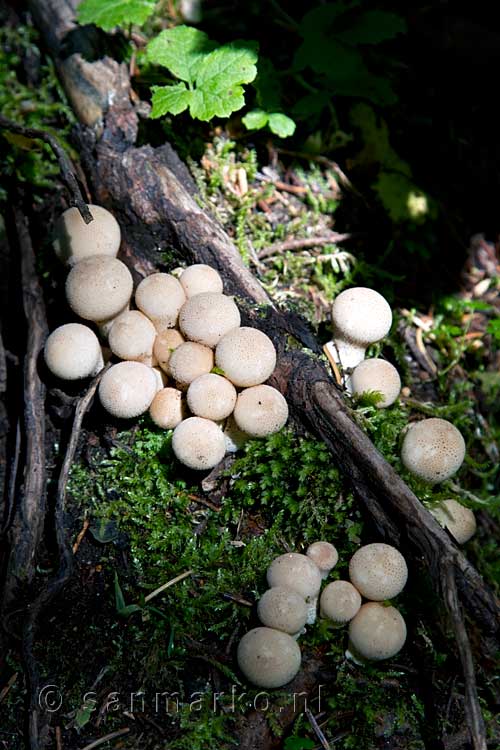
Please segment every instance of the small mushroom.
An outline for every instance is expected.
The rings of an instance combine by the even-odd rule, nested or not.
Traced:
[[[195,379],[189,386],[187,393],[187,402],[190,410],[194,415],[217,421],[223,420],[229,416],[233,411],[237,397],[236,389],[227,379],[219,375],[212,373],[207,373]]]
[[[169,362],[169,373],[181,388],[186,388],[197,378],[210,372],[213,367],[214,362],[213,351],[209,348],[201,344],[188,341],[177,347],[171,355]]]
[[[216,348],[215,359],[217,367],[223,371],[225,376],[235,385],[239,387],[247,387],[261,384],[269,378],[276,366],[276,350],[270,338],[258,329],[247,327],[241,327],[233,330],[223,336]]]
[[[139,362],[125,361],[114,365],[105,372],[99,385],[99,396],[101,403],[106,410],[115,417],[127,419],[136,417],[148,410],[157,391],[157,380],[151,368]]]
[[[85,258],[74,265],[68,275],[66,282],[66,298],[72,310],[81,318],[95,322],[100,325],[108,323],[126,309],[131,297],[133,288],[133,281],[130,272],[124,263],[113,257],[102,255]]]
[[[300,668],[301,662],[301,653],[298,644],[289,634],[266,627],[257,627],[245,634],[238,645],[237,654],[238,665],[246,678],[253,684],[260,687],[271,689],[284,686],[295,677]]]
[[[305,599],[308,605],[308,614],[307,621],[310,625],[315,622],[316,617],[317,599],[322,580],[321,574],[317,566],[308,556],[297,553],[287,553],[278,557],[272,562],[267,571],[267,580],[270,587],[280,586],[296,592]]]
[[[402,445],[401,458],[404,465],[410,472],[424,480],[433,484],[443,481],[456,473],[461,466],[465,457],[466,448],[464,439],[459,430],[447,420],[436,418],[429,418],[410,424],[406,431]]]
[[[233,329],[239,327],[241,322],[239,310],[232,298],[218,293],[206,292],[189,298],[182,307],[179,316],[179,326],[184,336],[190,340],[212,348],[216,346],[224,335]]]
[[[224,427],[223,433],[226,444],[226,453],[234,453],[241,449],[250,438],[248,434],[239,429],[235,421],[233,416],[229,416]]]
[[[115,319],[111,326],[108,336],[109,346],[116,356],[123,360],[138,361],[151,366],[153,349],[157,333],[153,324],[144,314],[135,310],[124,312]]]
[[[376,404],[377,408],[385,408],[393,404],[399,396],[401,388],[401,380],[397,369],[390,363],[382,359],[375,358],[365,360],[356,366],[350,378],[349,389],[353,395],[358,397],[367,392],[375,391],[380,393],[383,398]]]
[[[476,520],[473,512],[468,508],[453,499],[447,499],[442,501],[430,510],[440,524],[447,529],[456,541],[460,544],[466,543],[476,532]]]
[[[98,255],[104,255],[116,257],[120,246],[121,238],[120,226],[112,214],[101,206],[90,204],[88,207],[94,219],[89,224],[85,223],[78,208],[72,207],[63,212],[55,227],[55,236],[53,244],[56,254],[60,260],[69,265],[73,265],[83,259]]]
[[[186,410],[184,405],[182,392],[174,388],[166,387],[157,392],[150,406],[149,411],[151,418],[156,425],[164,429],[173,429],[186,417]]]
[[[407,631],[405,621],[397,609],[391,606],[385,606],[376,602],[369,602],[362,605],[355,617],[350,621],[349,630],[350,647],[352,647],[355,653],[366,659],[376,661],[391,658],[400,651],[406,640]]]
[[[379,601],[391,599],[398,595],[407,583],[408,571],[405,559],[397,549],[384,543],[372,543],[359,548],[352,557],[349,566],[349,576],[352,583],[362,596],[370,600]]]
[[[221,278],[217,271],[211,267],[205,264],[194,264],[186,268],[180,276],[179,280],[184,290],[186,297],[189,298],[195,295],[206,292],[219,293],[223,293],[223,283]]]
[[[225,443],[222,431],[213,421],[198,417],[191,417],[178,424],[174,431],[172,441],[172,448],[178,460],[185,465],[192,469],[201,471],[213,468],[225,457]]]
[[[355,287],[344,291],[337,296],[332,306],[333,341],[329,342],[327,346],[334,359],[341,362],[343,368],[353,368],[364,359],[366,347],[383,339],[388,333],[392,324],[392,311],[385,298],[373,289],[362,287]]]
[[[336,549],[331,543],[324,541],[318,541],[311,544],[307,549],[306,553],[316,565],[320,571],[323,580],[326,579],[332,569],[334,568],[338,561],[338,553]]]
[[[169,362],[172,352],[186,340],[177,329],[171,328],[173,329],[167,329],[157,335],[153,348],[153,356],[162,370],[168,374],[169,370]]]
[[[360,608],[362,600],[359,592],[349,581],[338,580],[330,583],[323,589],[320,599],[320,612],[321,616],[335,623],[345,623],[351,620],[356,615]]]
[[[304,598],[291,589],[280,586],[276,586],[267,590],[258,602],[257,611],[258,616],[263,625],[284,632],[297,636],[303,629],[307,620],[308,608]]]
[[[253,437],[261,437],[275,433],[282,429],[288,418],[288,405],[281,393],[271,386],[265,385],[259,385],[245,389],[239,394],[234,411],[234,419],[238,427],[244,432]]]
[[[184,291],[180,283],[174,276],[164,273],[154,273],[142,280],[138,285],[135,296],[136,305],[153,323],[159,333],[176,326],[180,310],[186,299]]]
[[[96,335],[91,329],[84,325],[76,323],[69,323],[59,327],[50,334],[45,343],[44,354],[45,361],[49,370],[58,377],[67,380],[75,380],[96,375],[104,365],[101,348]]]

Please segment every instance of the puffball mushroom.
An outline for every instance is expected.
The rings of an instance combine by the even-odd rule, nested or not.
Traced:
[[[261,384],[269,378],[276,366],[276,350],[270,338],[258,329],[247,327],[241,327],[233,330],[223,336],[216,348],[215,357],[216,365],[233,384],[239,387],[247,387]]]
[[[321,616],[336,623],[345,623],[351,620],[358,612],[361,606],[362,599],[360,593],[349,581],[338,580],[330,583],[323,589],[320,599],[320,612]]]
[[[296,592],[305,599],[308,604],[308,612],[307,621],[310,625],[315,622],[316,616],[317,597],[321,586],[322,579],[320,571],[313,561],[308,556],[298,553],[285,553],[274,560],[270,565],[267,571],[267,580],[270,587],[280,586]]]
[[[151,365],[153,348],[157,333],[153,324],[144,314],[135,310],[124,312],[115,319],[111,326],[108,337],[109,346],[115,355],[123,360],[137,361]]]
[[[252,683],[257,686],[269,689],[282,687],[295,677],[300,668],[301,662],[301,653],[298,644],[289,634],[266,627],[257,627],[245,634],[238,645],[237,654],[238,665],[246,678]]]
[[[305,599],[296,592],[290,589],[280,586],[276,586],[267,590],[260,599],[257,606],[257,613],[260,620],[265,626],[288,633],[292,635],[300,633],[306,624],[308,611]]]
[[[362,287],[355,287],[344,291],[337,296],[332,306],[333,340],[326,345],[336,361],[340,360],[343,368],[352,368],[359,364],[364,358],[367,346],[379,341],[387,335],[392,325],[392,311],[385,298],[373,289]]]
[[[390,363],[382,359],[374,358],[365,360],[356,366],[351,376],[349,385],[351,393],[355,396],[361,396],[364,392],[377,391],[382,395],[383,399],[376,404],[377,408],[386,408],[395,402],[399,396],[401,389],[401,380],[397,369]]]
[[[233,416],[238,427],[244,432],[253,437],[261,437],[278,432],[285,425],[288,418],[288,405],[281,393],[271,386],[259,385],[244,389],[238,396]]]
[[[212,348],[216,346],[224,335],[233,329],[239,327],[241,322],[240,313],[232,297],[217,293],[207,292],[190,297],[181,308],[179,315],[179,326],[184,336],[190,340]]]
[[[222,420],[229,416],[233,411],[237,398],[236,390],[230,381],[219,375],[212,373],[207,373],[195,379],[189,386],[187,393],[187,402],[190,410],[194,415],[217,421]]]
[[[116,257],[120,246],[121,238],[120,226],[112,214],[101,206],[90,204],[88,207],[94,219],[89,224],[85,223],[78,208],[72,207],[63,212],[55,227],[55,238],[53,244],[55,252],[58,258],[69,265],[73,265],[85,258],[100,255]]]
[[[148,410],[157,392],[157,379],[151,368],[139,362],[125,361],[114,365],[108,370],[104,374],[99,385],[99,397],[102,405],[113,416],[126,419],[136,417]]]
[[[127,267],[116,258],[104,255],[98,255],[81,260],[73,266],[68,275],[66,282],[66,298],[71,309],[81,318],[101,324],[108,322],[124,310],[128,304],[132,295],[133,285],[132,277]]]
[[[185,341],[185,340],[181,333],[176,329],[167,329],[157,334],[153,348],[153,356],[156,360],[163,371],[167,373],[170,371],[168,369],[170,357],[173,351]]]
[[[350,560],[349,569],[349,576],[352,583],[362,596],[370,600],[381,601],[393,598],[401,592],[406,584],[408,575],[408,571],[405,559],[397,549],[384,543],[372,543],[359,548]]]
[[[311,544],[307,549],[306,554],[317,566],[321,573],[322,579],[325,579],[338,562],[338,553],[335,547],[331,544],[325,541],[319,541]]]
[[[180,310],[186,299],[184,291],[180,283],[174,276],[164,273],[154,273],[142,280],[138,285],[135,296],[136,305],[153,323],[157,331],[161,333],[167,329],[175,327],[177,322]]]
[[[404,465],[410,472],[424,480],[433,484],[443,481],[456,473],[461,466],[465,457],[466,446],[462,435],[458,429],[448,421],[440,418],[429,418],[410,424],[406,431],[402,445],[401,458]]]
[[[186,417],[186,410],[184,405],[182,392],[174,388],[166,387],[157,392],[150,406],[149,411],[151,418],[156,425],[164,429],[173,429]]]
[[[76,323],[69,323],[56,328],[49,336],[46,341],[44,351],[44,356],[47,367],[57,377],[67,380],[75,380],[95,375],[101,370],[104,365],[101,348],[96,335],[91,329],[84,325]]]
[[[397,609],[391,606],[385,606],[376,602],[369,602],[362,605],[355,617],[351,621],[349,627],[349,634],[350,644],[356,653],[366,659],[376,661],[390,658],[399,652],[405,643],[407,632],[405,621]]]
[[[172,352],[169,362],[169,373],[181,387],[187,387],[197,378],[210,372],[213,367],[214,362],[213,351],[209,348],[201,344],[189,341],[182,344]]]
[[[226,453],[234,453],[241,449],[251,436],[239,429],[232,415],[227,420],[223,432],[226,445]]]
[[[189,298],[195,295],[206,292],[219,293],[223,293],[223,283],[221,278],[217,271],[208,265],[204,264],[194,264],[186,268],[182,273],[179,280],[184,290],[186,297]]]
[[[225,440],[221,429],[212,421],[198,417],[191,417],[178,424],[174,431],[172,441],[172,449],[178,460],[185,465],[192,469],[201,471],[213,468],[225,457]]]
[[[444,528],[446,528],[453,537],[459,544],[463,544],[469,540],[476,532],[476,520],[473,512],[468,508],[462,505],[454,499],[447,499],[442,501],[434,507],[429,510]]]

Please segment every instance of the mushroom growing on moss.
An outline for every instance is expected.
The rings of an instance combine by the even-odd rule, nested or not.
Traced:
[[[57,327],[49,336],[45,344],[44,353],[45,362],[49,370],[58,377],[67,380],[74,380],[95,375],[101,370],[104,365],[101,348],[96,335],[91,329],[84,325],[76,323],[70,323]]]
[[[223,293],[223,282],[218,272],[210,266],[205,264],[194,264],[186,268],[180,276],[179,280],[183,288],[187,298],[206,292],[219,293]]]
[[[356,615],[360,608],[362,600],[359,592],[349,581],[338,580],[330,583],[323,589],[320,599],[320,612],[321,616],[335,623],[345,623],[349,621]]]
[[[332,569],[334,568],[338,561],[338,553],[335,547],[331,543],[324,541],[318,541],[311,544],[307,549],[306,553],[316,565],[320,571],[323,579],[326,579]]]
[[[217,421],[223,420],[229,416],[233,411],[237,398],[236,390],[230,381],[219,375],[212,373],[207,373],[195,379],[189,386],[187,393],[187,402],[190,410],[194,415]]]
[[[366,659],[376,661],[391,658],[400,651],[406,640],[407,631],[405,621],[397,609],[391,606],[385,606],[377,602],[368,602],[362,606],[350,623],[349,630],[350,647],[358,655]]]
[[[367,392],[379,392],[383,399],[376,403],[377,408],[385,408],[393,404],[399,396],[401,388],[401,380],[397,369],[390,363],[382,359],[375,358],[365,360],[356,366],[349,380],[349,388],[354,396],[358,397]]]
[[[233,384],[239,387],[247,387],[259,385],[269,378],[276,366],[276,350],[270,338],[258,329],[247,327],[241,327],[233,330],[223,336],[216,348],[215,357],[216,365]]]
[[[476,532],[476,520],[473,512],[468,508],[462,505],[454,499],[445,499],[430,510],[440,524],[447,529],[456,541],[460,544],[466,543]]]
[[[169,362],[172,352],[186,340],[177,329],[171,329],[167,329],[158,334],[155,340],[153,348],[153,356],[162,370],[168,374],[169,370]]]
[[[466,448],[464,438],[458,429],[448,421],[440,418],[429,418],[410,424],[406,431],[402,445],[401,458],[404,465],[411,473],[432,484],[444,481],[455,474],[461,466],[465,457]]]
[[[125,361],[114,365],[105,372],[99,385],[99,397],[102,405],[109,413],[116,417],[126,419],[136,417],[148,410],[157,392],[157,382],[156,377],[151,368],[139,362]]]
[[[168,367],[169,373],[181,388],[187,388],[194,380],[202,375],[209,373],[213,367],[214,361],[213,352],[210,348],[198,343],[189,341],[182,344],[173,351],[170,358]]]
[[[72,207],[63,212],[55,227],[53,244],[57,257],[68,265],[72,265],[86,258],[98,255],[116,256],[119,250],[121,239],[120,226],[112,214],[101,206],[90,204],[88,207],[94,219],[89,224],[85,223],[78,208]]]
[[[259,385],[244,389],[238,396],[233,416],[238,427],[247,434],[253,437],[263,437],[278,432],[285,425],[288,418],[288,405],[281,393],[271,386]]]
[[[304,627],[307,621],[308,608],[304,598],[299,594],[291,589],[280,586],[270,588],[266,591],[258,602],[257,613],[260,620],[265,626],[288,633],[292,635],[298,635]]]
[[[361,547],[356,551],[349,563],[349,576],[352,583],[355,587],[365,598],[376,601],[388,600],[398,595],[407,583],[408,571],[405,559],[397,549],[384,543],[373,543]]]
[[[104,255],[85,258],[74,265],[68,275],[66,282],[66,296],[68,303],[75,314],[84,319],[92,321],[102,326],[109,323],[127,308],[131,297],[133,288],[133,281],[129,270],[123,263],[116,258]]]
[[[116,356],[123,360],[138,361],[148,365],[152,364],[153,347],[156,337],[156,329],[150,320],[141,312],[133,310],[124,312],[114,320],[109,331],[108,339],[109,347]]]
[[[301,653],[297,642],[287,633],[266,627],[257,627],[245,634],[238,645],[237,658],[240,669],[247,679],[254,685],[269,689],[282,687],[295,677],[300,668],[301,662]]]
[[[225,440],[221,429],[212,421],[198,417],[191,417],[181,422],[175,429],[172,440],[172,448],[175,455],[180,462],[192,469],[201,471],[210,469],[217,465],[225,456]]]
[[[223,336],[233,329],[239,327],[241,322],[239,310],[232,298],[218,293],[206,292],[190,297],[181,308],[179,315],[179,326],[184,336],[191,341],[213,348],[217,345]]]
[[[267,571],[267,580],[270,587],[282,587],[293,590],[303,597],[308,604],[308,616],[307,621],[310,625],[316,618],[317,597],[321,586],[322,579],[320,571],[313,561],[308,557],[299,553],[286,553],[276,558],[270,565]]]
[[[142,280],[136,289],[135,300],[137,306],[153,323],[159,333],[176,326],[180,310],[186,299],[184,291],[180,283],[174,276],[164,273],[154,273]]]
[[[150,406],[149,413],[154,423],[158,426],[164,429],[174,429],[186,416],[186,411],[182,392],[174,388],[166,387],[157,392]]]

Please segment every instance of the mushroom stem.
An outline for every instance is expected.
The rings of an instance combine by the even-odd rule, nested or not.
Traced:
[[[309,597],[306,601],[307,605],[307,617],[306,624],[311,625],[315,623],[317,618],[318,602],[318,596],[313,597]]]
[[[335,362],[340,363],[344,370],[356,367],[365,358],[366,347],[361,346],[337,337],[326,343],[325,346],[333,358]]]

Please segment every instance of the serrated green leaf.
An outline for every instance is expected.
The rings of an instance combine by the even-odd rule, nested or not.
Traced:
[[[188,108],[193,92],[187,89],[184,83],[180,83],[166,86],[152,86],[152,109],[149,117],[154,119],[165,115],[169,113],[175,115],[179,114]]]
[[[275,134],[283,138],[291,136],[295,132],[296,124],[291,118],[281,113],[271,113],[269,116],[269,129]]]
[[[193,83],[195,79],[200,65],[205,56],[215,48],[216,44],[209,39],[207,34],[195,28],[186,26],[179,26],[163,31],[147,45],[146,52],[147,58],[151,63],[161,65],[169,69],[174,76],[189,83]]]
[[[143,25],[152,13],[156,4],[156,0],[83,0],[78,9],[77,17],[80,24],[94,24],[106,31],[109,31],[117,26],[127,26],[130,24]]]
[[[268,113],[260,109],[256,109],[249,112],[242,118],[242,122],[248,130],[258,130],[263,128],[267,125],[269,118]]]
[[[401,33],[405,33],[407,29],[406,23],[402,17],[394,13],[376,10],[372,10],[363,13],[354,18],[351,26],[341,31],[335,33],[336,38],[347,43],[356,45],[371,44],[376,44],[395,37]]]

